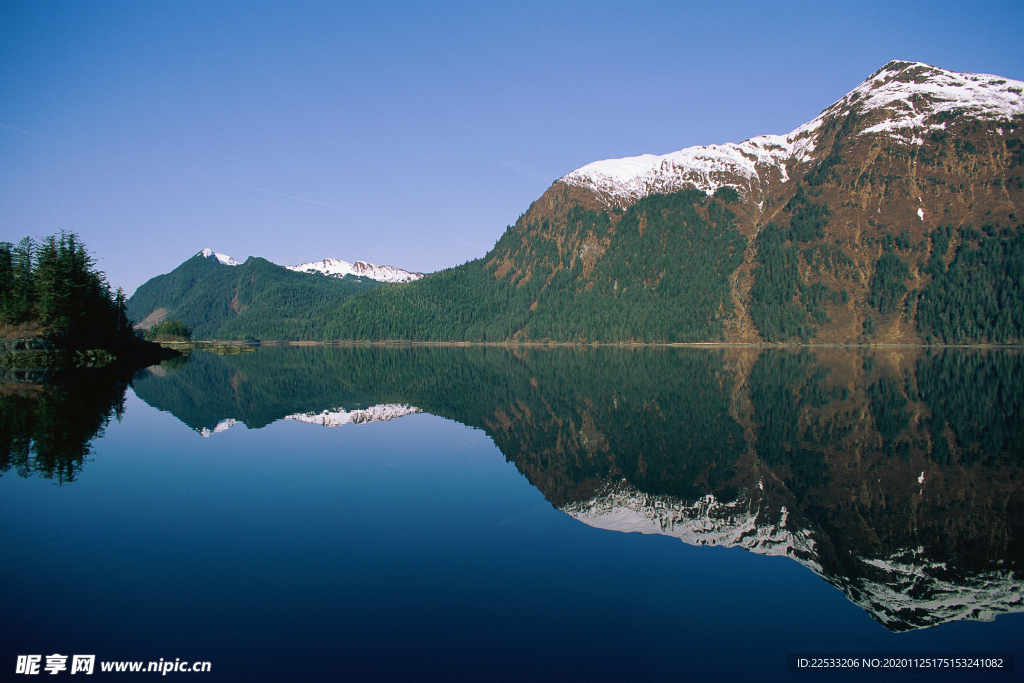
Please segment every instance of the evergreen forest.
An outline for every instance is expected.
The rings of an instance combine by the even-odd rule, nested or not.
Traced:
[[[676,193],[652,195],[637,202],[614,222],[608,213],[576,207],[568,210],[564,227],[521,219],[514,228],[508,229],[487,257],[430,275],[413,283],[386,286],[343,303],[326,328],[324,338],[350,340],[497,341],[516,340],[594,342],[687,342],[723,339],[722,320],[732,312],[729,277],[742,261],[746,241],[736,228],[734,213],[725,204],[731,197],[710,198],[696,189]],[[580,236],[579,244],[568,244],[565,234]]]
[[[58,235],[51,235],[38,242],[27,236],[16,245],[0,241],[0,324],[7,326],[11,334],[43,334],[66,345],[82,348],[118,340],[130,340],[133,335],[122,290],[112,291],[103,273],[96,269],[94,261],[76,233],[62,232]]]
[[[188,327],[194,339],[322,340],[330,311],[346,298],[377,287],[380,283],[366,278],[350,276],[337,278],[291,271],[261,258],[251,257],[244,264],[229,267],[196,254],[170,273],[153,278],[137,289],[128,302],[128,313],[136,324],[158,309],[165,309],[165,319],[179,321]]]
[[[603,211],[572,205],[551,215],[530,211],[509,227],[486,256],[405,284],[385,284],[363,278],[296,273],[254,256],[239,266],[227,266],[196,255],[171,272],[148,281],[127,302],[127,314],[137,322],[157,311],[156,320],[175,320],[187,326],[195,339],[346,341],[652,343],[725,341],[727,330],[743,332],[740,301],[759,335],[747,341],[811,343],[827,328],[829,342],[879,343],[896,328],[926,343],[1018,343],[1024,339],[1024,228],[986,224],[982,229],[948,224],[915,237],[872,222],[857,239],[837,238],[834,214],[813,184],[804,182],[750,242],[737,229],[736,190],[722,187],[713,197],[696,190],[646,196],[624,211]],[[11,272],[17,269],[21,252],[9,247]],[[14,296],[11,311],[25,305]],[[839,316],[843,328],[828,327]]]
[[[1002,343],[1024,340],[1024,226],[997,229],[987,224],[981,232],[966,226],[956,231],[949,225],[932,233],[932,257],[926,268],[933,280],[919,293],[917,301],[917,316],[918,328],[928,341],[951,343],[990,342]],[[954,231],[959,238],[960,244],[948,266],[945,260]]]

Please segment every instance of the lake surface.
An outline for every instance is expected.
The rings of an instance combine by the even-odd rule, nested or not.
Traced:
[[[102,370],[52,376],[8,373],[0,391],[0,672],[12,679],[18,655],[96,654],[96,678],[102,661],[209,661],[201,680],[425,680],[825,679],[824,672],[787,672],[789,653],[1012,655],[1024,665],[1024,354],[1015,350],[681,349],[399,348],[264,347],[251,354],[224,355],[202,352],[127,376]],[[846,680],[1020,680],[1017,672],[848,672]],[[154,676],[120,672],[114,680]]]

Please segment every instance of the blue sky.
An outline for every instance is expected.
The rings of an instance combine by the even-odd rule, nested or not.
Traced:
[[[332,257],[432,271],[480,257],[555,179],[591,161],[742,140],[763,133],[784,133],[809,120],[892,58],[921,61],[952,70],[991,73],[1024,81],[1024,3],[862,2],[843,4],[808,2],[381,3],[307,2],[0,2],[0,241],[45,236],[63,229],[79,233],[111,283],[129,292],[208,246],[241,260],[252,254],[286,265]]]

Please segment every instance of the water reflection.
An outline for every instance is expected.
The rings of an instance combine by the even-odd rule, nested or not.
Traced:
[[[14,472],[23,477],[40,476],[62,484],[74,482],[91,452],[91,442],[103,432],[112,417],[120,418],[124,408],[125,393],[130,377],[124,370],[107,368],[85,368],[76,370],[51,371],[41,370],[0,370],[0,473]]]
[[[1024,610],[1024,487],[1024,353],[974,350],[868,352],[855,350],[667,349],[333,348],[262,348],[256,353],[229,357],[203,353],[147,370],[133,380],[136,395],[208,437],[239,422],[256,429],[283,418],[331,426],[394,418],[422,410],[484,430],[504,454],[555,507],[592,527],[672,536],[694,545],[741,547],[755,553],[787,556],[818,574],[893,632],[964,619],[990,619],[997,613]],[[82,409],[73,399],[63,399],[71,411]]]
[[[378,403],[371,396],[341,381],[345,371],[345,359],[322,348],[281,348],[267,347],[253,353],[227,355],[199,352],[153,366],[139,373],[132,383],[134,392],[150,405],[169,412],[190,427],[205,436],[224,431],[235,424],[242,424],[251,429],[257,429],[288,416],[305,416],[324,413],[342,414],[368,409]]]

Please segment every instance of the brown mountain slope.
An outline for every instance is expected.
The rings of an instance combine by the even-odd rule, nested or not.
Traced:
[[[576,279],[583,289],[608,276],[601,267],[623,211],[647,195],[695,188],[710,193],[721,188],[735,188],[739,200],[729,204],[738,231],[749,240],[742,264],[729,276],[732,310],[720,309],[727,341],[765,341],[750,313],[757,268],[760,231],[772,221],[784,226],[793,218],[786,207],[801,188],[814,204],[826,206],[830,213],[819,238],[786,241],[801,253],[797,264],[801,286],[827,285],[833,296],[819,304],[826,316],[813,321],[815,342],[919,343],[925,341],[916,323],[916,295],[933,280],[926,268],[936,248],[929,237],[941,226],[1000,229],[1024,223],[1024,107],[1020,83],[996,77],[954,73],[920,64],[893,61],[819,116],[787,136],[763,136],[738,144],[693,148],[665,156],[595,162],[556,181],[526,212],[486,260],[494,276],[520,285],[537,277],[551,278],[560,268],[571,269],[577,259],[583,264]],[[888,249],[907,265],[906,289],[885,306],[872,305],[872,290],[880,258]],[[611,228],[602,236],[569,217],[576,207],[608,212]],[[549,243],[559,256],[546,264],[523,254],[523,246]],[[964,242],[961,234],[954,230],[942,258],[948,265]]]

